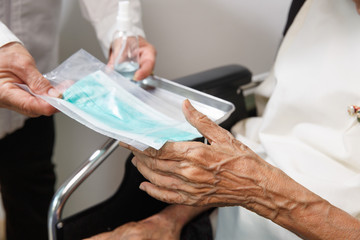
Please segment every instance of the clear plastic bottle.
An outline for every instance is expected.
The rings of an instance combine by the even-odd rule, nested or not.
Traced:
[[[139,66],[138,60],[139,56],[139,43],[138,36],[134,35],[131,30],[132,26],[131,22],[130,9],[130,0],[120,0],[118,4],[117,23],[117,30],[115,33],[113,43],[113,49],[115,56],[114,69],[125,77],[131,80],[133,79],[134,73],[138,70]]]

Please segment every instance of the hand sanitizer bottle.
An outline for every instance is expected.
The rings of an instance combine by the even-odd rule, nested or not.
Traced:
[[[130,0],[120,0],[118,4],[117,23],[117,30],[114,37],[113,45],[113,49],[115,56],[114,69],[128,79],[133,80],[134,73],[138,70],[139,66],[138,60],[139,50],[139,45],[138,36],[132,34],[132,28],[130,12]]]

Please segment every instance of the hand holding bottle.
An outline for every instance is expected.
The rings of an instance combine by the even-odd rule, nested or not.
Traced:
[[[131,70],[135,73],[132,79],[138,81],[136,80],[141,80],[149,76],[153,71],[155,65],[156,55],[156,51],[153,45],[152,45],[143,38],[139,36],[138,41],[139,45],[135,55],[138,55],[138,64],[135,70]],[[112,48],[110,52],[108,64],[111,68],[115,68],[115,62],[117,55],[118,57],[122,46],[122,38],[118,38],[113,41]],[[133,37],[128,37],[129,40]],[[119,58],[118,60],[124,60]]]
[[[134,34],[130,8],[130,1],[126,0],[119,0],[118,7],[118,11],[116,19],[117,30],[114,36],[108,65],[130,80],[142,80],[152,73],[155,63],[155,58],[156,52],[154,47],[143,38]]]

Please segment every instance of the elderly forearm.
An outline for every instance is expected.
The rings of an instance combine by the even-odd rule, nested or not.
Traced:
[[[252,151],[248,147],[237,140],[228,132],[215,124],[205,116],[194,109],[189,102],[185,101],[183,107],[184,113],[188,121],[199,130],[199,132],[209,140],[210,145],[203,144],[198,142],[173,142],[165,144],[160,150],[148,149],[142,153],[133,148],[135,156],[133,162],[139,170],[150,182],[143,182],[140,187],[152,196],[165,202],[201,206],[241,206],[269,219],[304,238],[311,239],[360,239],[360,225],[359,221],[343,211],[337,208],[296,182],[279,169],[271,165]]]
[[[257,187],[253,187],[254,190],[244,198],[244,192],[240,189],[233,195],[238,195],[240,200],[239,204],[254,212],[271,220],[305,239],[360,239],[360,221],[340,209],[335,207],[325,200],[305,188],[293,180],[280,170],[269,166],[269,171],[262,172],[262,181],[253,180]],[[242,175],[238,181],[243,181]]]
[[[278,183],[284,183],[279,186],[274,186],[277,193],[273,194],[269,194],[273,200],[277,207],[278,215],[272,220],[305,239],[360,239],[360,222],[354,217],[330,204],[330,203],[308,190],[284,174],[283,172],[279,171],[279,178]]]

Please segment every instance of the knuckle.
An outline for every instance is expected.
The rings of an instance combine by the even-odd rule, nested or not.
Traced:
[[[153,170],[157,169],[158,163],[157,165],[157,160],[154,158],[150,158],[150,161],[147,162],[148,167],[152,170]]]
[[[157,51],[155,47],[153,45],[149,44],[149,46],[151,50],[154,54],[156,56],[157,55]]]
[[[15,52],[10,54],[12,55],[11,57],[13,66],[21,69],[25,69],[30,66],[32,66],[34,65],[34,61],[31,57],[20,53]]]
[[[175,190],[179,190],[179,185],[178,184],[173,182],[174,183],[172,183],[169,185],[170,189]]]
[[[56,111],[56,109],[50,105],[48,106],[43,109],[43,113],[42,114],[46,116],[50,116],[54,114]]]
[[[155,185],[158,185],[158,182],[156,176],[155,178],[155,174],[149,174],[149,176],[147,178],[149,181]]]
[[[32,91],[33,90],[37,92],[41,93],[43,93],[39,91],[44,90],[48,87],[48,83],[47,80],[45,80],[40,74],[39,76],[32,79],[30,84],[31,84]]]
[[[182,174],[186,179],[191,180],[196,180],[196,179],[199,175],[201,172],[198,168],[191,166],[187,166],[189,167],[185,167],[182,171]]]
[[[202,159],[207,155],[208,151],[208,149],[204,148],[202,144],[200,147],[196,148],[194,152],[195,156],[200,157],[198,158]]]
[[[157,152],[159,152],[155,149],[153,148],[148,148],[146,151],[148,156],[153,157],[151,158],[155,158],[158,154]]]
[[[175,202],[179,204],[185,204],[187,203],[187,199],[183,194],[179,193],[178,193],[174,199]]]

